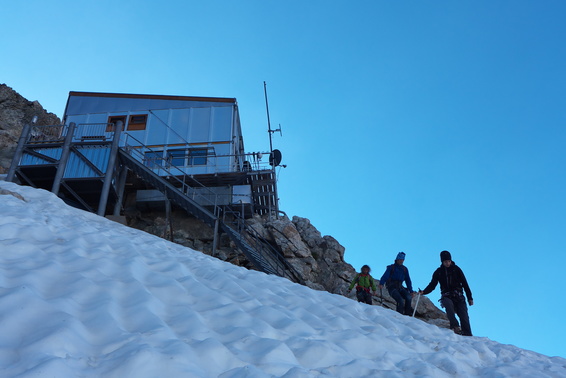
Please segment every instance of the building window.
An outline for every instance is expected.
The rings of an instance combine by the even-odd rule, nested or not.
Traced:
[[[186,150],[184,149],[177,149],[175,150],[168,150],[167,152],[168,156],[167,160],[170,165],[173,166],[181,167],[186,165],[185,161],[186,155]]]
[[[118,121],[121,121],[123,129],[125,128],[127,116],[125,115],[121,115],[119,116],[112,116],[108,117],[108,123],[106,128],[106,132],[114,132],[114,128]]]
[[[206,165],[207,163],[208,149],[206,148],[197,148],[193,149],[189,149],[189,164],[187,165]]]
[[[129,120],[127,131],[145,130],[146,128],[147,118],[147,114],[144,114],[140,115],[130,115]]]
[[[157,168],[161,166],[162,166],[163,152],[161,151],[149,151],[144,154],[144,163],[147,167],[152,168]]]

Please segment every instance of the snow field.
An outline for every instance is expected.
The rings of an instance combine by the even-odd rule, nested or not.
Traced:
[[[284,279],[240,268],[156,237],[67,206],[58,198],[47,192],[0,181],[0,189],[20,193],[25,201],[8,194],[0,195],[0,323],[4,327],[0,345],[0,376],[167,377],[357,377],[364,376],[405,377],[410,375],[435,377],[470,376],[509,376],[566,377],[566,359],[554,358],[476,337],[467,338],[379,307],[360,304],[341,296],[315,291]]]

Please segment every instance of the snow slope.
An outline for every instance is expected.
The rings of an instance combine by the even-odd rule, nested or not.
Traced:
[[[0,190],[18,192],[24,200],[9,194],[0,195],[0,322],[2,329],[0,340],[0,376],[43,377],[310,377],[315,376],[350,377],[372,376],[403,377],[412,375],[437,377],[508,376],[566,377],[566,359],[549,357],[482,338],[457,336],[451,332],[376,306],[363,305],[341,296],[315,291],[280,278],[234,266],[156,237],[67,206],[51,193],[0,181]]]

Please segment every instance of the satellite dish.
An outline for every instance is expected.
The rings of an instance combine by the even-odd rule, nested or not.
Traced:
[[[245,162],[244,160],[243,166],[243,170],[247,172],[248,172],[252,171],[252,166],[250,162],[246,160]]]
[[[281,150],[275,149],[270,153],[269,160],[269,164],[274,167],[280,165],[282,159],[282,155],[280,151]]]

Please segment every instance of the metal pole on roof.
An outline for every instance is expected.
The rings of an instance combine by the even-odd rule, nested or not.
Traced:
[[[273,155],[272,136],[273,132],[279,131],[281,134],[281,127],[276,130],[272,130],[270,124],[270,119],[267,92],[266,83],[264,80],[264,89],[266,105],[267,116],[268,122],[268,130],[270,145],[270,159]],[[276,164],[272,164],[272,174],[275,181],[273,188],[274,204],[276,211],[277,211],[276,216],[278,219],[278,202],[276,186],[276,169],[275,171]],[[268,196],[269,200],[269,219],[271,219],[271,212],[272,214],[271,207],[272,203],[271,202],[271,196]]]
[[[270,116],[269,111],[268,100],[266,83],[264,80],[264,91],[266,106],[267,117],[268,125],[268,130],[270,146],[270,152],[273,152],[272,139],[272,132],[273,132],[270,125]]]

